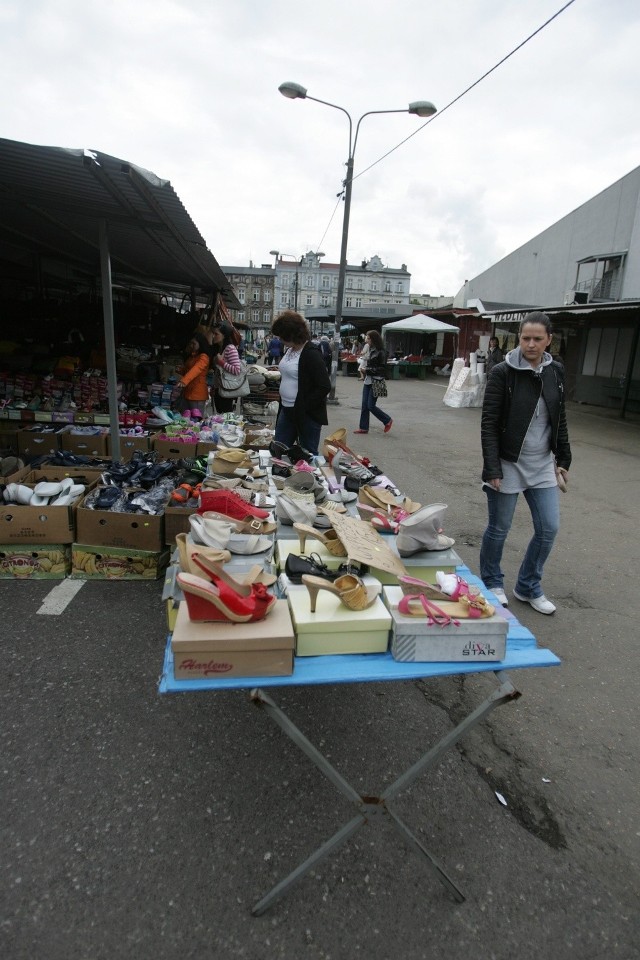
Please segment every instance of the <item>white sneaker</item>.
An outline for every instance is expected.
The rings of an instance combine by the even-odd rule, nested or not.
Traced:
[[[528,598],[520,595],[514,590],[512,595],[523,602],[529,603],[533,609],[540,613],[548,615],[553,614],[556,610],[556,606],[543,595],[536,598]]]
[[[499,602],[503,607],[508,607],[508,599],[505,592],[503,588],[497,587],[491,587],[487,589],[489,589],[494,596]]]

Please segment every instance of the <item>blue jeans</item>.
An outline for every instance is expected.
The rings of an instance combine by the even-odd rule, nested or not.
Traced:
[[[361,409],[359,427],[362,430],[369,430],[370,413],[385,425],[391,422],[392,418],[376,405],[377,398],[373,395],[371,384],[365,384],[363,388]]]
[[[294,412],[294,408],[281,405],[275,429],[275,440],[290,447],[297,441],[305,450],[314,455],[318,454],[322,426],[306,414],[302,428],[299,432]]]
[[[528,546],[518,574],[515,589],[522,596],[531,599],[539,597],[543,594],[541,583],[544,565],[551,552],[559,527],[559,499],[557,486],[553,487],[528,489],[523,492],[533,519],[534,534]],[[503,547],[510,529],[518,497],[518,493],[504,494],[485,487],[488,505],[488,524],[483,536],[480,554],[480,577],[488,588],[498,587],[503,588],[504,575],[501,566]]]

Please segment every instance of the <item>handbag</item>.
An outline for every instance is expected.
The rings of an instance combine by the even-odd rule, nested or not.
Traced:
[[[231,374],[222,367],[218,366],[215,368],[214,377],[216,389],[220,396],[224,398],[234,398],[247,396],[250,392],[250,386],[247,374],[247,366],[245,362],[241,360],[241,370],[239,374]]]
[[[372,393],[375,398],[383,398],[388,396],[386,381],[382,378],[372,378]]]

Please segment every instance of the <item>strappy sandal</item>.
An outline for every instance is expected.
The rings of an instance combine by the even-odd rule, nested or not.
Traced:
[[[440,626],[445,626],[450,623],[459,625],[459,619],[478,619],[492,617],[495,613],[495,608],[480,594],[472,596],[461,596],[458,602],[442,601],[440,607],[422,593],[418,595],[404,595],[398,605],[398,609],[401,614],[408,616],[427,616],[429,624],[436,624]]]
[[[248,515],[243,519],[230,518],[226,514],[214,511],[206,511],[201,515],[204,520],[215,520],[225,523],[231,523],[236,533],[259,535],[264,535],[272,533],[278,528],[275,523],[259,519]]]
[[[189,619],[196,622],[217,621],[243,623],[264,619],[270,608],[263,600],[252,594],[248,597],[241,595],[222,581],[215,585],[204,578],[188,573],[178,573],[177,582],[184,594],[187,605]]]

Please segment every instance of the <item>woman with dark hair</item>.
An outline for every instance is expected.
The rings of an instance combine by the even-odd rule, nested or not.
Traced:
[[[234,376],[240,374],[242,367],[237,348],[238,337],[235,328],[225,320],[212,326],[212,347],[215,352],[212,363],[215,369],[223,369]],[[214,393],[212,397],[217,414],[225,413],[233,410],[237,398],[231,397],[222,397],[219,393],[214,373]]]
[[[298,312],[288,310],[277,316],[272,325],[272,333],[280,339],[285,349],[278,368],[281,374],[280,391],[280,403],[275,432],[275,440],[290,447],[296,442],[311,454],[318,455],[321,428],[328,423],[326,400],[331,388],[330,379],[320,350],[310,343],[310,335],[307,322]]]
[[[386,372],[386,356],[381,335],[376,330],[371,330],[366,333],[364,350],[369,349],[362,371],[364,378],[359,428],[353,432],[359,434],[367,434],[369,430],[370,415],[372,414],[384,424],[384,433],[388,433],[393,424],[393,419],[377,405],[377,398],[372,391],[374,380],[384,380]]]
[[[486,361],[486,374],[488,375],[496,365],[504,360],[504,356],[499,344],[498,337],[492,336],[489,342],[489,348]]]
[[[195,332],[191,337],[186,349],[184,362],[180,368],[181,376],[174,389],[174,407],[179,413],[187,410],[201,412],[208,397],[207,375],[210,360],[209,345],[203,334]]]
[[[551,552],[559,526],[559,487],[565,488],[571,457],[564,403],[564,369],[547,351],[552,339],[551,323],[545,313],[535,311],[525,316],[520,327],[518,347],[508,353],[504,361],[494,367],[487,381],[481,421],[481,437],[483,456],[482,479],[488,502],[488,524],[483,536],[480,555],[480,573],[485,584],[503,605],[508,606],[501,563],[504,544],[510,529],[519,493],[523,493],[532,517],[534,532],[520,567],[513,595],[541,614],[553,614],[557,607],[543,595],[541,584],[544,565]]]

